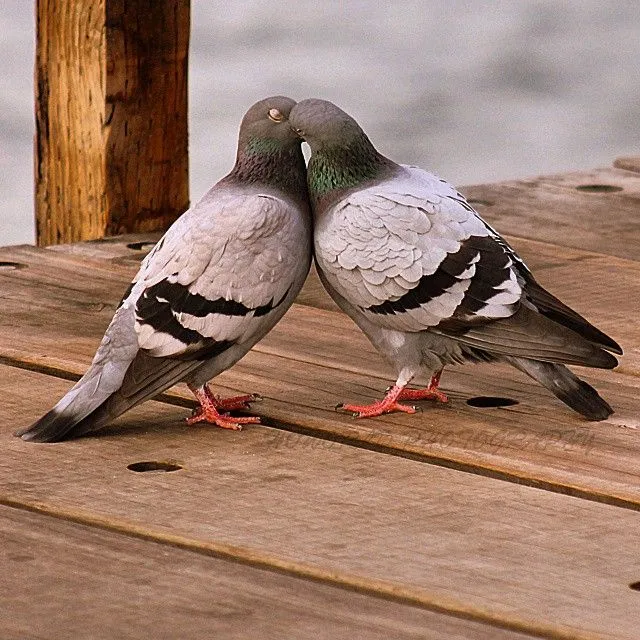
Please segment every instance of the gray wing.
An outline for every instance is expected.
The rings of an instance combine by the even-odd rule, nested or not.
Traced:
[[[336,205],[318,224],[316,234],[316,256],[320,267],[333,287],[372,321],[388,328],[405,331],[420,331],[437,326],[454,317],[477,322],[512,315],[522,295],[522,288],[513,259],[508,250],[496,241],[495,234],[451,186],[416,168],[390,180],[355,193]]]
[[[398,176],[348,196],[320,219],[316,233],[316,256],[319,266],[330,285],[373,324],[388,329],[407,332],[430,331],[453,337],[474,347],[491,352],[596,366],[615,366],[616,359],[601,349],[620,349],[614,342],[539,286],[515,251],[485,222],[452,186],[419,169],[405,166]]]

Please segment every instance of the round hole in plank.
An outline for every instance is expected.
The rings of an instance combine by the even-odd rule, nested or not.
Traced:
[[[590,193],[608,193],[622,191],[623,188],[615,185],[599,184],[591,184],[587,185],[581,185],[576,187],[577,190]]]
[[[143,251],[150,250],[156,244],[152,242],[136,242],[134,243],[130,243],[126,245],[128,248],[139,251]]]
[[[638,582],[631,583],[629,586],[632,590],[639,591],[640,591],[640,581],[636,581]]]
[[[178,464],[158,461],[145,461],[128,464],[127,469],[136,472],[171,472],[181,470],[183,467]]]
[[[475,407],[484,408],[503,407],[517,405],[518,401],[509,398],[486,396],[472,397],[466,401],[468,405]]]
[[[7,271],[14,270],[23,269],[27,267],[27,265],[19,263],[14,262],[0,261],[0,271]]]
[[[471,205],[475,207],[489,207],[494,205],[494,203],[490,201],[482,199],[468,199],[467,202]]]

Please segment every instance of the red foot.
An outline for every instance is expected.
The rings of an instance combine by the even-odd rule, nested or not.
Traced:
[[[373,417],[396,411],[403,412],[411,414],[417,411],[416,407],[401,404],[397,402],[402,392],[403,387],[393,386],[386,394],[382,400],[373,403],[369,405],[362,405],[342,404],[335,408],[354,413],[354,417],[360,418]]]
[[[250,408],[250,403],[263,400],[259,394],[250,394],[225,398],[212,394],[213,401],[218,409],[224,411],[229,411],[241,409],[246,409]]]
[[[206,384],[203,387],[197,388],[190,387],[200,405],[186,421],[189,425],[201,422],[208,422],[222,428],[234,430],[241,430],[243,424],[260,424],[260,417],[235,417],[231,416],[227,413],[221,412],[235,409],[243,409],[248,407],[250,402],[259,399],[259,396],[253,395],[247,395],[228,398],[223,400],[213,394]]]
[[[224,399],[219,396],[213,394],[206,383],[200,390],[196,388],[189,386],[190,389],[195,396],[200,401],[199,393],[204,393],[208,401],[214,405],[219,410],[224,411],[228,411],[240,409],[248,409],[251,402],[257,401],[261,401],[262,397],[258,394],[249,394],[225,398]]]
[[[444,403],[448,403],[449,400],[445,393],[439,390],[438,387],[442,370],[433,375],[427,388],[421,389],[411,389],[403,388],[398,398],[400,400],[435,400]]]
[[[200,407],[195,410],[195,414],[185,420],[190,425],[200,422],[206,422],[222,428],[234,430],[242,430],[242,424],[260,424],[260,417],[233,417],[228,414],[221,414],[214,408],[204,410]]]

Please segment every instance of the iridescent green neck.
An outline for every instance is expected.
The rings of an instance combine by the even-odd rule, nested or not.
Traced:
[[[299,143],[289,146],[285,145],[280,141],[267,138],[251,138],[239,147],[235,166],[226,179],[249,184],[261,183],[278,189],[298,199],[305,199],[307,195],[307,188],[305,176],[305,164]]]
[[[283,145],[281,141],[270,138],[260,137],[253,137],[248,139],[244,147],[244,153],[249,156],[278,153],[282,151]]]
[[[322,199],[331,197],[332,192],[340,192],[356,187],[362,183],[380,177],[389,166],[390,162],[378,153],[367,138],[357,141],[349,146],[340,146],[325,148],[313,152],[307,170],[307,177],[310,195],[313,202],[317,203]]]

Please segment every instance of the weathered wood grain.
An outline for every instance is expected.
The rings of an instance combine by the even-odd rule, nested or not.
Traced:
[[[628,586],[640,578],[637,546],[640,527],[639,513],[340,444],[302,436],[283,440],[279,431],[260,426],[237,432],[184,425],[185,410],[152,401],[136,409],[100,436],[51,445],[28,444],[10,435],[14,428],[37,417],[48,405],[48,397],[63,392],[66,382],[32,372],[3,366],[0,375],[3,408],[0,425],[3,453],[0,463],[1,503],[20,504],[65,518],[209,554],[231,558],[344,587],[399,600],[546,637],[578,638],[596,636],[635,638],[640,620],[639,595]],[[139,461],[169,461],[184,468],[172,473],[133,473],[126,466]],[[39,390],[25,397],[25,389]]]
[[[635,260],[640,259],[640,175],[614,167],[581,172],[574,172],[492,184],[461,187],[461,191],[477,208],[481,215],[501,233],[550,243],[556,245],[588,250]]]
[[[106,168],[104,162],[105,133],[102,127],[105,121],[104,98],[105,87],[99,71],[103,67],[105,42],[104,19],[104,0],[97,2],[75,2],[71,0],[38,0],[36,4],[36,23],[37,39],[35,73],[36,107],[36,132],[34,145],[35,171],[36,238],[40,245],[96,237],[104,233],[107,213],[104,190]]]
[[[512,369],[495,365],[452,368],[443,378],[443,386],[453,401],[448,407],[422,403],[425,412],[415,416],[395,415],[360,422],[332,410],[340,401],[369,401],[380,395],[392,379],[392,373],[345,315],[296,304],[274,331],[239,364],[215,380],[214,387],[220,394],[254,391],[266,396],[256,410],[268,421],[282,428],[419,458],[423,460],[640,509],[638,474],[640,455],[638,392],[640,386],[638,336],[625,317],[633,317],[640,283],[640,264],[615,258],[621,279],[614,289],[590,275],[601,268],[602,256],[555,248],[526,241],[544,284],[556,284],[581,307],[580,291],[585,279],[574,277],[576,268],[587,274],[597,305],[589,316],[609,329],[631,353],[623,361],[622,372],[585,372],[585,376],[596,385],[617,410],[613,417],[605,423],[586,423],[558,402],[553,396]],[[0,259],[28,262],[30,268],[1,272],[4,312],[0,318],[0,355],[7,362],[60,375],[79,375],[86,369],[132,269],[106,260],[89,260],[81,256],[24,248],[3,249]],[[481,409],[468,406],[466,400],[477,395],[513,398],[520,403],[514,407]],[[617,327],[604,322],[616,304],[623,307],[615,316]],[[172,393],[179,401],[191,395],[179,386]]]
[[[165,229],[188,207],[188,139],[187,78],[190,25],[190,0],[110,0],[106,5],[106,108],[107,113],[106,182],[109,213],[108,223],[103,235]]]
[[[37,241],[42,245],[101,237],[108,234],[166,228],[188,205],[187,107],[187,60],[189,36],[189,0],[37,0],[36,105],[35,165]]]
[[[467,638],[517,640],[530,636],[434,612],[212,557],[22,510],[0,507],[1,566],[4,579],[0,582],[0,626],[3,640],[42,638],[142,639],[210,638],[238,639],[255,638],[380,639],[409,639],[423,637],[463,640]]]

